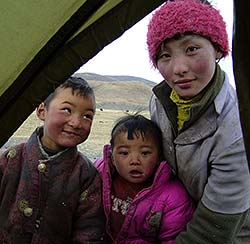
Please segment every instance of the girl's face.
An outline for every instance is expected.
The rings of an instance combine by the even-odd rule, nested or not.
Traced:
[[[37,109],[37,114],[40,119],[44,122],[44,133],[41,139],[43,145],[50,149],[55,150],[60,150],[67,147],[73,147],[81,143],[87,139],[89,135],[95,111],[95,101],[94,96],[91,95],[84,97],[76,93],[72,95],[72,89],[70,88],[63,89],[59,88],[56,95],[51,101],[47,109],[42,102]]]
[[[159,71],[166,81],[169,86],[176,91],[178,95],[185,99],[189,99],[195,96],[201,92],[208,84],[211,80],[214,74],[216,65],[216,60],[222,57],[221,53],[215,50],[215,49],[211,42],[207,39],[198,35],[185,35],[178,39],[171,39],[165,42],[158,56],[157,67]]]
[[[159,163],[159,154],[158,149],[155,142],[149,137],[142,138],[138,133],[139,137],[134,136],[134,139],[130,140],[127,139],[127,132],[122,132],[116,136],[114,142],[114,146],[112,152],[112,156],[113,164],[120,176],[129,182],[134,183],[143,183],[153,175],[155,171],[156,167]]]

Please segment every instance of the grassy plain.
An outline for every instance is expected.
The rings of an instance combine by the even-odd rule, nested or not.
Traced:
[[[125,111],[129,111],[129,113],[134,113],[134,111],[144,111],[141,113],[148,117],[149,115],[148,106],[154,83],[148,81],[146,82],[137,77],[124,77],[127,79],[120,79],[119,77],[110,79],[110,77],[102,76],[94,74],[89,74],[86,78],[83,76],[89,83],[92,86],[95,93],[97,109],[90,135],[87,141],[78,146],[79,150],[91,159],[94,160],[102,154],[103,145],[109,142],[110,137],[110,133],[115,121],[126,113]],[[2,148],[0,148],[0,152],[15,144],[26,141],[37,126],[41,125],[41,121],[37,119],[35,112],[29,116],[14,134]]]
[[[79,150],[87,156],[92,160],[94,160],[102,155],[103,144],[109,143],[110,135],[111,130],[116,120],[122,116],[126,115],[126,112],[122,110],[97,109],[92,128],[89,138],[85,142],[78,146]],[[14,144],[22,142],[27,140],[36,127],[42,124],[38,118],[37,120],[36,114],[32,113],[27,119],[19,128],[9,140],[2,148],[1,151]],[[140,113],[149,118],[149,111],[143,111]],[[129,111],[128,113],[133,113],[133,111]]]

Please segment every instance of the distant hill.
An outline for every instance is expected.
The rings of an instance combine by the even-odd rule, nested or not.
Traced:
[[[105,75],[101,75],[93,73],[75,73],[74,76],[81,77],[88,81],[93,88],[95,92],[96,96],[97,108],[104,109],[132,110],[134,111],[141,110],[147,110],[148,108],[149,100],[152,93],[152,88],[156,83],[139,77],[131,76],[124,76],[116,75],[118,76]]]
[[[91,160],[95,160],[102,155],[102,149],[103,145],[109,142],[110,132],[114,122],[120,117],[125,115],[125,112],[135,112],[139,111],[144,113],[149,116],[148,108],[149,102],[152,92],[152,87],[156,84],[153,82],[139,77],[129,76],[106,76],[89,73],[76,73],[75,76],[79,76],[87,80],[94,90],[96,96],[97,110],[91,135],[89,139],[79,147]],[[22,125],[3,147],[0,149],[0,153],[10,146],[21,142],[26,141],[35,128],[41,124],[41,121],[37,119],[35,113],[32,113]]]

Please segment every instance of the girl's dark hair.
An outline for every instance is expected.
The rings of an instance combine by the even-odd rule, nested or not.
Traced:
[[[53,93],[52,93],[45,99],[44,103],[47,108],[57,93],[58,89],[61,88],[63,89],[70,88],[72,89],[72,94],[74,94],[76,93],[81,96],[85,97],[91,95],[95,96],[94,95],[94,92],[92,88],[88,83],[87,81],[80,77],[74,77],[72,76],[69,78],[63,83],[56,88]]]
[[[136,114],[132,115],[127,115],[123,117],[120,118],[116,123],[111,132],[111,138],[110,143],[112,148],[113,148],[115,139],[120,133],[126,133],[127,131],[127,139],[129,140],[133,140],[135,136],[136,137],[142,136],[141,137],[143,138],[148,137],[146,138],[151,137],[157,145],[159,152],[160,159],[162,159],[163,154],[162,133],[160,129],[156,123],[139,114]]]

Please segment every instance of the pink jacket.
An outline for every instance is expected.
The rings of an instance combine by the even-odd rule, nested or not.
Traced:
[[[141,191],[134,199],[129,207],[126,217],[121,230],[117,238],[113,243],[126,244],[143,244],[158,243],[171,244],[175,243],[175,238],[180,232],[185,230],[187,222],[191,219],[195,207],[192,200],[187,193],[184,187],[176,177],[172,174],[171,167],[165,162],[161,162],[154,178],[152,186]],[[109,218],[110,220],[111,202],[110,197],[111,193],[112,175],[111,173],[112,169],[110,157],[110,145],[106,145],[104,148],[104,153],[103,158],[98,159],[95,163],[95,165],[102,175],[103,181],[103,200],[104,208],[107,219],[106,230],[110,236]]]

